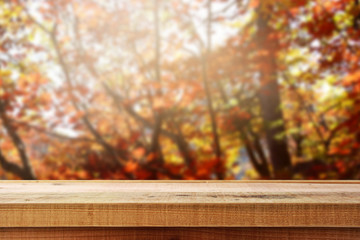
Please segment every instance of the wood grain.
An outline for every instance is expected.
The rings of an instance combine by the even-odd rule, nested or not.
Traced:
[[[12,182],[1,181],[0,186],[0,227],[140,227],[250,227],[360,227],[360,182],[295,182],[259,182],[211,181],[171,182],[117,181],[58,181],[52,182],[30,181]]]
[[[26,239],[30,240],[49,239],[85,240],[113,240],[117,239],[126,240],[197,240],[201,239],[216,240],[307,240],[358,240],[360,237],[360,228],[164,228],[159,228],[0,228],[0,240],[5,240]]]

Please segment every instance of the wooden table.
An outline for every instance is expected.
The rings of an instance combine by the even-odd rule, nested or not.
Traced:
[[[188,239],[285,239],[360,239],[360,181],[301,182],[296,181],[139,181],[0,181],[0,239],[167,239],[171,240]]]

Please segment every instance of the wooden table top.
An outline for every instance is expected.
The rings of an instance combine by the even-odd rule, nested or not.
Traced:
[[[187,226],[210,227],[216,226],[249,227],[360,227],[360,181],[200,181],[0,181],[0,227],[49,227],[79,227],[92,226],[125,227],[142,226],[180,227]]]

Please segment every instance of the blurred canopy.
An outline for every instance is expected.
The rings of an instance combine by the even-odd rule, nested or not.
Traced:
[[[360,67],[360,6],[357,0],[134,0],[86,0],[1,0],[0,5],[0,179],[254,179],[360,179]]]

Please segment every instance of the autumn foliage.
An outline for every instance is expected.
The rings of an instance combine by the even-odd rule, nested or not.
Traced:
[[[251,179],[360,179],[360,4],[355,0],[195,0],[76,1],[72,0],[7,0],[0,2],[0,179]]]

